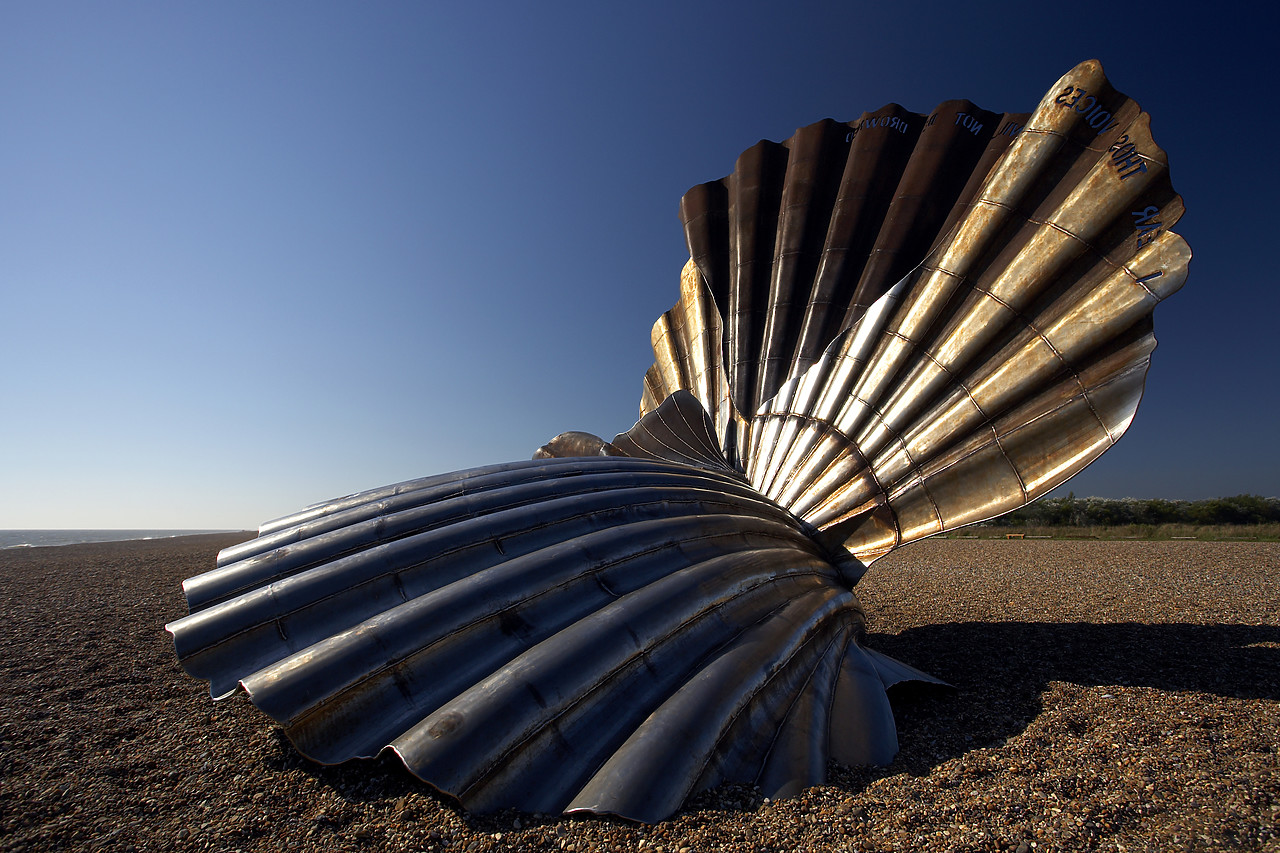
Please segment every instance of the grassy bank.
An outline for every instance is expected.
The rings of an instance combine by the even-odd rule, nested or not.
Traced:
[[[1209,541],[1280,541],[1280,522],[1251,525],[1207,525],[1173,524],[1146,525],[1138,524],[1108,526],[1104,525],[1069,526],[1065,525],[1002,525],[998,523],[968,527],[946,534],[942,538],[967,538],[992,539],[1025,538],[1122,540],[1174,540],[1189,539]]]

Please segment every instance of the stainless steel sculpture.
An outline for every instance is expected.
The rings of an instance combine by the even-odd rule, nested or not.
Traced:
[[[1030,116],[988,113],[965,101],[946,102],[924,117],[891,105],[846,124],[824,121],[744,152],[730,177],[691,189],[680,205],[691,257],[682,274],[680,302],[656,322],[638,424],[612,441],[566,432],[540,449],[534,460],[425,478],[320,504],[263,526],[257,538],[220,554],[217,569],[183,584],[192,615],[169,624],[181,663],[220,699],[242,689],[283,727],[300,752],[326,764],[394,749],[412,773],[475,810],[588,811],[653,822],[674,813],[691,793],[724,782],[758,783],[769,797],[823,782],[829,758],[848,764],[887,763],[898,750],[886,686],[929,676],[859,645],[864,617],[852,589],[871,562],[903,543],[999,515],[1041,496],[1087,465],[1120,437],[1135,413],[1153,348],[1152,310],[1184,282],[1191,252],[1170,229],[1183,211],[1144,112],[1112,88],[1095,61],[1064,75]]]

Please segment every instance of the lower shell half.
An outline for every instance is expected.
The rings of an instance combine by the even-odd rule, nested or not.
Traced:
[[[472,810],[584,811],[654,822],[673,814],[690,795],[722,783],[758,784],[766,796],[783,796],[824,781],[829,759],[851,765],[888,763],[898,748],[886,687],[900,681],[934,679],[858,644],[864,614],[850,587],[847,558],[833,557],[814,542],[804,524],[729,472],[645,459],[601,456],[543,459],[464,471],[405,483],[332,501],[264,526],[258,538],[222,552],[218,568],[183,584],[191,614],[168,625],[184,669],[210,683],[215,698],[244,690],[256,706],[279,722],[300,752],[321,763],[336,763],[393,749],[411,772]]]

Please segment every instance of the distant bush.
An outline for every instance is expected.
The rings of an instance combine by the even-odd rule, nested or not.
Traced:
[[[1280,522],[1280,498],[1266,498],[1254,495],[1241,495],[1197,501],[1177,501],[1161,499],[1132,499],[1076,498],[1073,493],[1066,497],[1042,499],[984,524],[1003,527],[1114,527],[1130,525],[1151,526],[1178,524],[1199,526],[1254,525]]]

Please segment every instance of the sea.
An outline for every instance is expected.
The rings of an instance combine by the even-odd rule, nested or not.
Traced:
[[[187,535],[229,532],[221,530],[195,529],[191,530],[153,529],[66,529],[10,530],[0,529],[0,549],[56,546],[87,543],[168,538]]]

